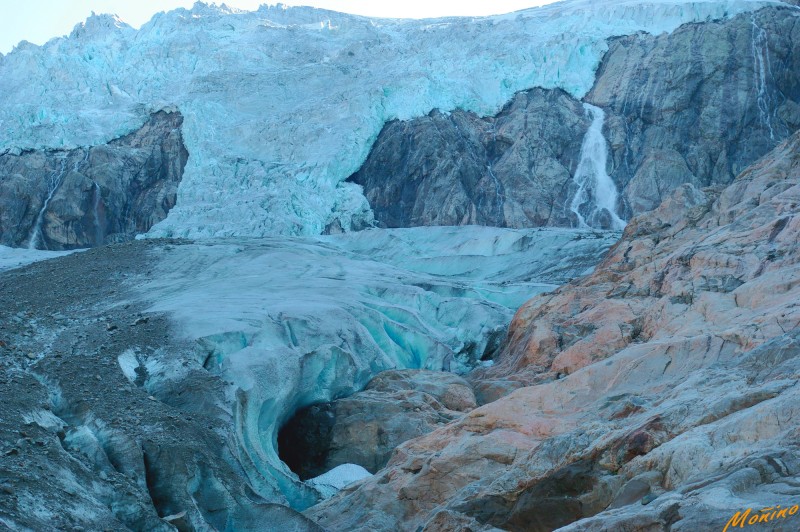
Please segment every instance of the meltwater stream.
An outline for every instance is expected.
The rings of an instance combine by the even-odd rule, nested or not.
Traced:
[[[602,109],[588,103],[583,103],[584,108],[592,121],[582,143],[579,163],[573,179],[579,187],[571,203],[570,209],[577,216],[579,228],[602,228],[616,230],[624,229],[626,223],[616,212],[618,193],[616,186],[606,171],[607,157],[607,145],[602,133],[605,114]]]
[[[60,167],[58,171],[51,174],[48,189],[48,194],[37,216],[29,238],[28,249],[38,249],[42,239],[42,226],[45,214],[49,204],[53,196],[60,186],[66,173],[66,159],[62,158]]]
[[[752,39],[751,50],[753,57],[754,66],[755,84],[757,92],[757,104],[760,118],[762,123],[768,131],[770,139],[774,140],[775,138],[770,115],[770,110],[772,107],[768,90],[767,77],[772,75],[767,44],[767,35],[765,30],[758,26],[754,14],[752,20]]]
[[[100,210],[102,206],[102,192],[100,186],[97,182],[93,182],[93,219],[95,231],[95,245],[99,246],[103,244],[105,236],[100,214]]]

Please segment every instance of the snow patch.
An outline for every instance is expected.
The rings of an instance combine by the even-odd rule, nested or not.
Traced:
[[[323,499],[329,498],[345,487],[355,482],[372,476],[372,474],[361,466],[354,464],[342,464],[321,475],[308,480],[306,484],[318,491]]]
[[[76,252],[85,250],[81,249],[62,251],[56,251],[34,250],[19,248],[11,248],[6,246],[0,245],[0,272],[24,266],[36,262],[66,255]]]

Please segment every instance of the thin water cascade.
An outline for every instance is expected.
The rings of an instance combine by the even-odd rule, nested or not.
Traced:
[[[100,187],[97,182],[93,182],[94,187],[93,198],[93,215],[95,231],[95,245],[98,246],[102,245],[104,241],[104,233],[99,212],[102,201],[102,196]]]
[[[48,188],[48,194],[37,216],[29,238],[28,249],[39,249],[39,245],[43,244],[42,239],[42,226],[46,210],[53,196],[61,184],[66,172],[66,158],[62,158],[60,168],[57,172],[53,172],[50,176]]]
[[[752,18],[752,36],[751,47],[754,64],[755,85],[757,93],[757,104],[761,121],[768,131],[771,140],[774,140],[774,133],[771,121],[770,114],[771,103],[767,85],[767,76],[772,77],[771,67],[767,45],[767,35],[765,30],[758,26],[754,15]]]
[[[605,114],[602,109],[588,103],[583,103],[584,108],[592,121],[582,143],[579,163],[573,179],[579,188],[572,200],[570,209],[577,216],[579,228],[608,228],[622,231],[627,223],[615,212],[619,194],[615,184],[606,171],[607,159],[607,144],[602,132]]]
[[[487,166],[487,170],[494,183],[495,187],[495,191],[498,202],[502,203],[505,199],[502,186],[493,171],[491,160],[489,160]],[[493,142],[497,142],[496,126],[493,122],[492,127],[492,132]]]

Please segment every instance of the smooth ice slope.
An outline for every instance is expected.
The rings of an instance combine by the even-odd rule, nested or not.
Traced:
[[[137,31],[111,16],[92,16],[67,38],[54,39],[40,47],[24,42],[0,61],[0,149],[82,146],[104,142],[141,126],[151,111],[177,107],[184,116],[184,139],[190,156],[174,210],[150,232],[157,236],[241,236],[318,234],[337,218],[344,229],[369,223],[373,216],[358,186],[342,182],[359,167],[385,120],[408,119],[438,108],[444,111],[462,108],[482,114],[494,113],[517,91],[537,86],[561,88],[580,98],[591,86],[608,37],[642,31],[654,33],[669,31],[686,22],[722,18],[777,2],[770,0],[681,1],[677,0],[592,2],[576,0],[494,17],[433,19],[420,21],[371,19],[309,8],[264,7],[251,13],[202,4],[157,15]]]

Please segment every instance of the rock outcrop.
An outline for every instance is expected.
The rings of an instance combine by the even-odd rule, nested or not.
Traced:
[[[464,418],[398,447],[385,470],[305,513],[326,528],[341,530],[398,530],[441,530],[444,523],[465,523],[508,530],[675,530],[721,529],[738,512],[750,511],[778,526],[794,529],[799,516],[770,514],[778,507],[791,508],[800,494],[800,393],[798,389],[800,350],[800,133],[794,135],[722,189],[682,185],[654,211],[631,219],[622,238],[592,274],[527,302],[516,315],[497,365],[472,375],[479,382],[514,380],[525,387],[470,412]]]
[[[655,37],[639,34],[611,39],[594,86],[585,99],[607,111],[605,133],[610,145],[610,175],[624,192],[627,213],[639,213],[656,207],[684,182],[698,187],[730,183],[733,178],[800,127],[800,19],[795,8],[776,7],[745,14],[728,21],[686,25],[671,34]]]
[[[496,117],[481,118],[474,114],[457,110],[447,115],[434,111],[426,117],[405,121],[392,121],[383,128],[366,162],[349,180],[364,186],[366,196],[379,222],[388,227],[403,227],[429,225],[487,225],[505,227],[570,226],[568,205],[575,191],[570,186],[578,161],[582,137],[590,122],[579,102],[561,90],[535,89],[518,94]]]
[[[137,234],[147,232],[151,226],[163,219],[176,202],[177,192],[189,154],[184,146],[180,129],[183,119],[180,113],[161,111],[153,114],[140,129],[102,145],[68,150],[38,150],[10,151],[0,154],[0,244],[13,247],[25,246],[38,249],[62,250],[89,247],[132,239]]]
[[[668,34],[654,35],[643,33],[611,39],[591,90],[583,100],[605,111],[604,134],[609,144],[608,172],[621,193],[616,212],[624,218],[652,209],[684,182],[700,187],[731,182],[733,177],[800,127],[800,22],[795,9],[778,5],[718,22],[687,24]],[[385,125],[363,166],[348,179],[361,185],[379,223],[386,226],[477,224],[506,227],[577,226],[577,219],[570,207],[578,187],[574,182],[582,141],[591,121],[578,101],[563,92],[537,89],[518,94],[497,116],[484,118],[456,110],[448,115],[435,112],[425,117]]]
[[[373,473],[385,466],[395,448],[403,442],[428,433],[476,408],[476,401],[472,389],[465,380],[451,373],[426,370],[390,370],[381,373],[370,381],[364,390],[350,396],[327,403],[313,405],[300,410],[282,429],[277,439],[280,458],[303,479],[315,477],[343,464],[358,464]]]

